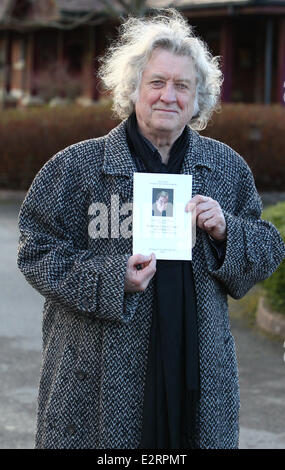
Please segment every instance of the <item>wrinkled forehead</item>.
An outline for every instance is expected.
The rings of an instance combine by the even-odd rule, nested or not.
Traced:
[[[176,53],[167,49],[159,47],[154,49],[151,54],[144,68],[143,72],[143,76],[168,76],[176,80],[183,80],[193,82],[197,82],[197,74],[195,64],[193,58],[189,55],[185,55]]]

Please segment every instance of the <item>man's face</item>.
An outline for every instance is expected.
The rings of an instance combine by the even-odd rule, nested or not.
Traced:
[[[162,211],[166,210],[168,201],[168,197],[166,196],[160,196],[157,201],[157,205],[158,211],[159,209],[162,213]]]
[[[139,91],[139,97],[135,104],[135,108],[138,124],[141,132],[145,135],[167,132],[176,135],[180,135],[186,125],[193,116],[195,93],[196,93],[196,76],[194,64],[190,56],[178,56],[166,50],[160,49],[155,49],[143,73]]]

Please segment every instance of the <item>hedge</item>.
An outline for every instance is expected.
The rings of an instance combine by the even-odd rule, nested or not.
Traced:
[[[5,110],[0,115],[0,188],[24,190],[28,189],[35,175],[48,159],[60,150],[79,141],[104,135],[119,122],[112,118],[110,104],[101,104],[85,108],[75,105],[69,105],[53,108],[46,106],[36,108]]]
[[[271,277],[262,282],[263,287],[268,301],[272,309],[285,315],[285,259]],[[263,219],[271,221],[276,227],[279,231],[284,241],[285,241],[285,202],[282,202],[275,205],[270,206],[263,211],[262,216]]]
[[[222,112],[216,113],[206,129],[202,134],[225,142],[244,157],[249,165],[254,175],[257,187],[259,191],[285,191],[285,141],[284,137],[285,131],[285,107],[278,105],[264,105],[232,104],[222,106]]]
[[[64,107],[50,108],[46,106],[40,108],[7,110],[0,112],[0,188],[27,190],[37,172],[49,158],[59,150],[75,142],[103,135],[119,122],[112,118],[109,104],[99,103],[87,108],[71,105]],[[261,105],[231,104],[224,104],[220,113],[215,113],[207,128],[201,134],[223,141],[240,153],[247,161],[254,174],[258,191],[285,191],[285,145],[284,141],[285,121],[285,108],[279,105],[265,106]]]

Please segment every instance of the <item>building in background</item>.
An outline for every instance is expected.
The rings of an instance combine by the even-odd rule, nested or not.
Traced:
[[[14,105],[35,102],[40,98],[49,102],[53,97],[77,99],[84,105],[100,98],[100,85],[96,77],[98,58],[103,52],[109,41],[115,36],[118,20],[107,12],[104,0],[0,0],[0,95],[6,102]],[[285,0],[189,0],[177,0],[170,3],[177,8],[186,16],[198,35],[207,42],[213,55],[221,55],[224,75],[222,98],[223,102],[266,103],[280,103],[285,105]],[[146,2],[149,7],[167,7],[170,2],[157,0]]]

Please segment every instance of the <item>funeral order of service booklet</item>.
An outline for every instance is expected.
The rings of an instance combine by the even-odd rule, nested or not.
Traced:
[[[138,254],[149,255],[154,252],[157,259],[166,260],[192,260],[192,244],[193,240],[192,225],[192,212],[185,212],[185,208],[192,196],[192,175],[155,173],[134,173],[133,224],[133,254]]]

